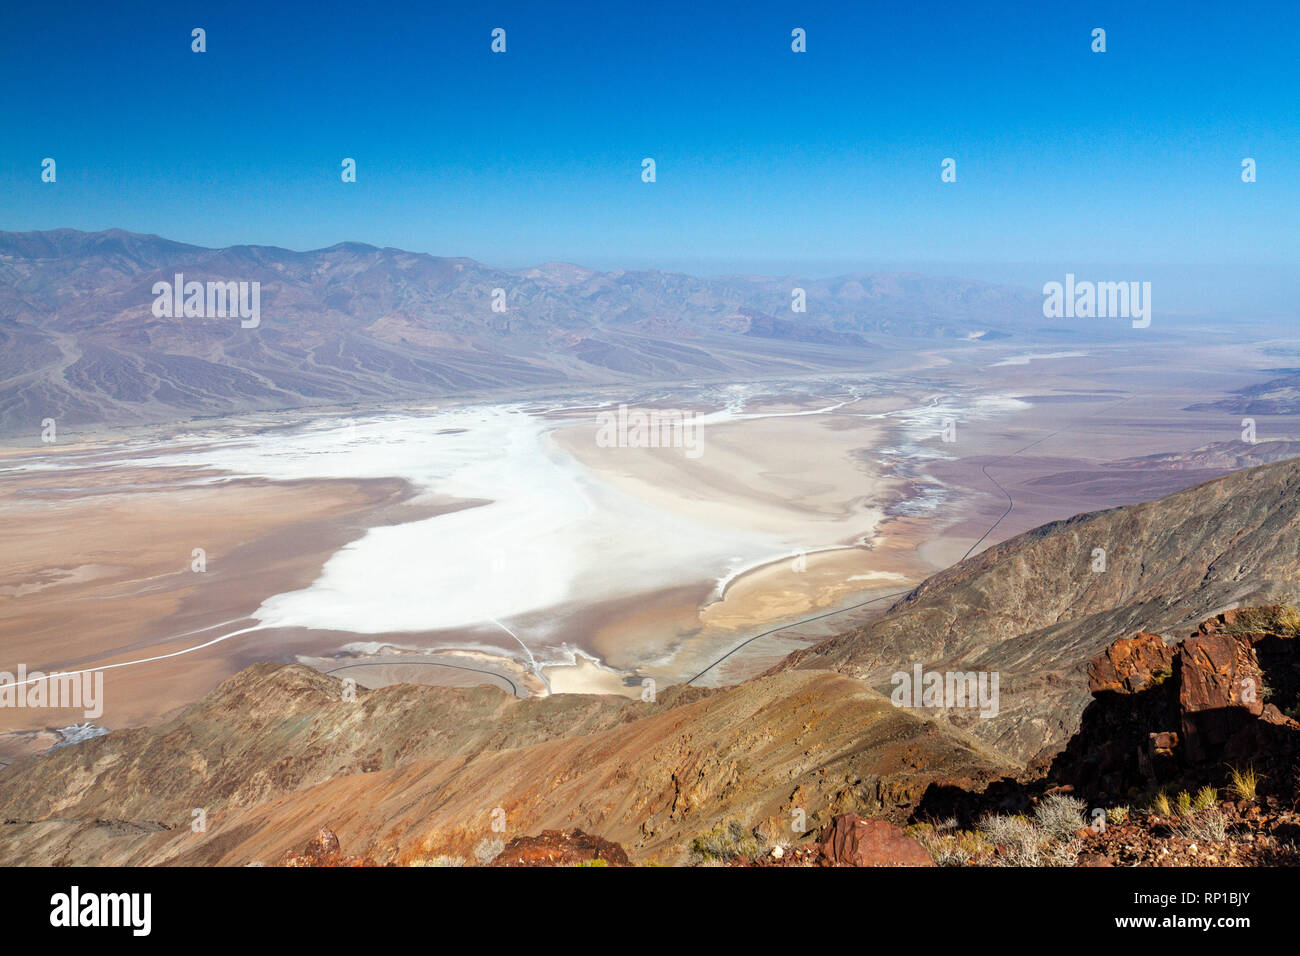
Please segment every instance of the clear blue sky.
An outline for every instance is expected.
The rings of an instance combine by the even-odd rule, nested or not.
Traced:
[[[473,3],[13,2],[0,13],[0,229],[120,227],[207,245],[259,242],[305,250],[349,239],[514,266],[554,260],[712,272],[740,269],[826,273],[877,263],[1179,263],[1293,268],[1300,255],[1300,4],[1292,2],[950,3],[477,2]],[[939,162],[950,155],[958,162],[958,183],[940,183]],[[641,183],[639,162],[647,155],[658,161],[658,183]],[[207,28],[208,53],[190,53],[190,29]],[[490,53],[490,30],[507,29],[508,53]],[[40,183],[40,161],[57,159],[58,184]],[[358,183],[340,182],[342,157],[358,160]],[[1239,181],[1244,156],[1258,160],[1258,183]],[[1105,27],[1109,52],[1090,52],[1090,31]],[[789,50],[793,27],[807,29],[808,53]]]

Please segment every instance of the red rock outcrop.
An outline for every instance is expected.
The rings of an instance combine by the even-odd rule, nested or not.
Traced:
[[[1156,635],[1143,633],[1117,640],[1089,664],[1089,681],[1094,700],[1084,712],[1079,731],[1052,764],[1051,778],[1097,793],[1123,794],[1130,788],[1177,781],[1188,783],[1220,783],[1230,767],[1277,765],[1284,768],[1300,757],[1300,723],[1285,714],[1300,706],[1300,642],[1287,629],[1277,626],[1282,607],[1231,610],[1201,624],[1196,633],[1170,647]]]
[[[1135,693],[1153,684],[1170,673],[1175,653],[1159,635],[1139,631],[1133,638],[1121,638],[1115,641],[1100,655],[1089,663],[1089,691],[1095,695],[1104,691]]]
[[[324,826],[319,831],[316,837],[306,845],[301,853],[287,852],[281,859],[279,865],[293,867],[333,867],[378,866],[376,862],[368,857],[348,857],[343,855],[338,837],[328,826]]]
[[[920,843],[889,822],[878,819],[864,819],[854,812],[835,816],[823,830],[820,842],[820,864],[826,866],[935,866],[933,859]]]
[[[567,866],[600,862],[595,865],[627,867],[632,865],[624,849],[618,844],[584,832],[580,829],[573,830],[546,830],[535,836],[518,837],[511,840],[491,863],[493,867]]]

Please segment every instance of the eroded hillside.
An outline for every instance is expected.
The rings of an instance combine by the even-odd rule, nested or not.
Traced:
[[[1089,697],[1085,663],[1114,640],[1140,630],[1172,634],[1196,629],[1198,622],[1235,605],[1290,603],[1300,591],[1300,458],[1237,472],[1155,501],[1088,514],[1048,524],[1001,543],[926,580],[878,620],[793,655],[778,667],[832,668],[888,691],[891,674],[920,662],[932,670],[995,671],[1000,675],[1000,713],[992,720],[953,711],[950,718],[1012,761],[1023,763],[1040,750],[1060,746],[1073,733]]]

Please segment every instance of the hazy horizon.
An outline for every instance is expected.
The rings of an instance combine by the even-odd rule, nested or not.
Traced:
[[[1294,299],[1295,266],[1282,263],[1203,263],[1071,261],[1027,262],[892,260],[806,260],[723,258],[649,258],[606,253],[582,259],[555,256],[529,260],[494,257],[482,260],[451,249],[393,247],[353,235],[309,247],[289,247],[245,238],[217,245],[184,237],[112,225],[93,229],[79,226],[53,226],[12,232],[71,230],[92,233],[116,229],[210,249],[238,246],[257,246],[299,253],[315,252],[348,242],[443,258],[470,258],[492,268],[517,271],[559,262],[600,271],[660,271],[706,278],[735,276],[790,277],[818,280],[873,273],[912,273],[939,278],[965,279],[1018,287],[1039,294],[1044,281],[1057,281],[1068,272],[1096,280],[1141,278],[1157,286],[1163,310],[1192,317],[1234,320],[1300,318]]]

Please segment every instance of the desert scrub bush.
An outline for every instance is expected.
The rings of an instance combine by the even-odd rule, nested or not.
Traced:
[[[1292,636],[1300,636],[1300,610],[1293,606],[1288,605],[1282,607],[1278,614],[1277,629]]]
[[[1007,849],[1009,853],[997,859],[1000,864],[1014,866],[1042,866],[1041,846],[1043,842],[1043,835],[1036,825],[1024,816],[1008,816],[988,815],[981,819],[978,826],[990,843]]]
[[[923,844],[930,840],[936,839],[942,835],[938,828],[931,822],[920,822],[909,824],[904,827],[904,833],[912,837]]]
[[[1207,785],[1201,788],[1197,793],[1192,803],[1192,808],[1193,812],[1203,811],[1211,808],[1217,806],[1218,800],[1218,795],[1216,789]]]
[[[1035,808],[1034,815],[1036,824],[1047,838],[1055,840],[1067,840],[1086,825],[1083,815],[1087,805],[1080,799],[1062,794],[1053,794],[1043,798]]]
[[[1168,817],[1172,816],[1172,807],[1168,795],[1165,791],[1159,790],[1152,798],[1150,804],[1150,809],[1152,813],[1162,817]]]
[[[1175,833],[1186,838],[1199,842],[1223,842],[1227,835],[1226,817],[1216,806],[1186,816],[1175,825]]]
[[[1130,812],[1130,808],[1126,805],[1107,809],[1106,814],[1106,820],[1109,825],[1122,825],[1127,822]]]
[[[499,836],[484,837],[476,846],[473,852],[475,857],[480,864],[485,866],[489,864],[504,850],[505,844],[504,838]]]
[[[1042,855],[1042,860],[1044,865],[1056,867],[1073,867],[1077,862],[1078,856],[1082,849],[1082,842],[1075,836],[1068,840],[1050,841],[1046,846]]]
[[[1261,778],[1252,765],[1242,770],[1231,768],[1230,773],[1229,791],[1239,799],[1253,802],[1257,797],[1258,785]]]
[[[1184,790],[1179,792],[1175,798],[1174,807],[1179,817],[1186,817],[1192,812],[1193,806],[1193,800],[1189,792]]]
[[[908,828],[907,832],[921,843],[937,866],[961,866],[989,853],[992,848],[980,833],[957,830],[955,820],[934,825],[920,824]]]
[[[1019,866],[1074,866],[1083,846],[1075,832],[1087,826],[1084,816],[1086,805],[1081,799],[1062,794],[1053,794],[1043,799],[1035,808],[1033,820],[1023,816],[986,816],[979,822],[979,832],[991,843],[1006,850],[994,861],[1002,865]],[[1127,819],[1127,807],[1123,816]]]
[[[726,862],[740,856],[753,857],[761,853],[762,845],[739,821],[731,820],[703,834],[696,836],[691,843],[691,853],[696,862]]]
[[[1284,605],[1277,608],[1259,607],[1237,609],[1237,618],[1227,629],[1228,634],[1258,633],[1265,632],[1300,634],[1300,613],[1294,606]]]
[[[904,828],[904,832],[918,839],[930,834],[937,834],[958,829],[959,823],[955,817],[939,819],[929,819],[907,824]]]
[[[970,859],[970,855],[963,850],[956,839],[939,836],[933,836],[920,841],[937,866],[960,866],[966,864]]]

